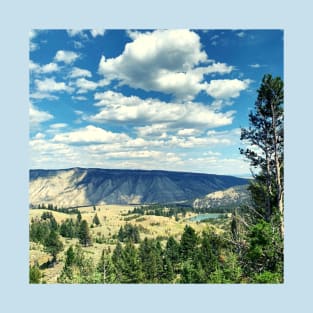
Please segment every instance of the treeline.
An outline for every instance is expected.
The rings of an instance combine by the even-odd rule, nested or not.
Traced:
[[[69,214],[77,214],[81,211],[79,211],[78,208],[69,208],[59,207],[59,209],[56,205],[50,204],[40,204],[37,206],[32,206],[31,209],[37,209],[44,210],[55,211],[64,213]]]
[[[80,246],[71,247],[67,250],[65,263],[58,282],[63,283],[265,283],[269,282],[276,283],[281,282],[281,277],[279,273],[279,264],[275,258],[275,248],[266,237],[264,242],[254,240],[255,236],[268,231],[266,225],[260,225],[249,232],[247,247],[244,254],[238,254],[231,238],[224,237],[211,232],[204,232],[198,236],[191,226],[186,226],[179,242],[172,237],[168,238],[164,246],[156,239],[144,239],[137,245],[131,240],[122,245],[119,241],[112,254],[103,251],[100,259],[96,263],[84,253]]]
[[[136,207],[132,210],[128,210],[128,214],[151,215],[169,217],[177,216],[179,214],[183,214],[181,215],[185,216],[187,212],[193,211],[192,207],[186,206],[178,206],[173,204],[169,205],[165,205],[153,204],[155,205],[151,205]]]
[[[160,205],[154,204],[156,205],[152,205],[136,207],[132,210],[129,210],[127,214],[130,215],[134,214],[141,215],[151,215],[169,217],[178,217],[178,215],[185,217],[188,212],[200,214],[211,213],[231,213],[235,210],[239,211],[243,213],[249,211],[248,206],[236,204],[215,206],[213,207],[194,208],[190,206],[183,206],[171,204],[169,205]]]

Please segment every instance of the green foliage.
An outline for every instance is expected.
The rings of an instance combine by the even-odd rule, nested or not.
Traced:
[[[283,283],[282,275],[280,273],[276,272],[264,271],[265,272],[258,273],[254,275],[251,282],[254,283]]]
[[[246,256],[246,261],[248,265],[250,272],[259,273],[265,271],[269,271],[278,272],[282,270],[283,256],[283,244],[276,221],[267,222],[263,220],[259,220],[259,222],[251,227],[247,235],[248,245]]]
[[[102,278],[101,277],[101,282],[106,283],[117,283],[117,274],[116,269],[111,258],[110,259],[109,255],[106,255],[104,250],[103,249],[102,254],[97,266],[97,270],[100,274]]]
[[[170,236],[167,241],[164,253],[166,259],[167,257],[171,263],[172,266],[174,271],[177,271],[179,262],[180,260],[180,248],[178,243],[174,238],[173,236]]]
[[[129,242],[127,242],[125,247],[123,251],[123,260],[124,264],[123,273],[123,283],[140,283],[142,280],[141,269],[141,265],[139,259],[138,252],[134,245],[130,240]]]
[[[97,214],[97,212],[93,218],[93,224],[95,224],[97,226],[101,225],[100,220]]]
[[[78,233],[78,225],[74,223],[75,222],[71,219],[66,219],[65,221],[61,223],[59,230],[61,236],[68,238],[73,238],[77,237]]]
[[[197,239],[198,239],[194,229],[190,226],[186,225],[184,229],[184,231],[181,238],[180,247],[180,254],[182,259],[184,260],[188,260],[188,259],[193,257],[197,243]]]
[[[87,258],[84,252],[81,247],[78,245],[74,247],[70,246],[66,252],[66,258],[64,266],[60,276],[58,278],[58,283],[101,283],[102,276],[98,271],[91,258]]]
[[[131,241],[134,243],[139,243],[140,241],[140,235],[138,226],[126,223],[124,227],[122,225],[120,228],[118,234],[118,240],[122,242],[126,242]]]
[[[91,235],[90,233],[88,224],[86,220],[82,220],[79,226],[78,235],[79,241],[82,245],[86,247],[91,245],[92,244],[92,240]]]
[[[143,282],[156,283],[163,274],[162,253],[162,249],[158,241],[145,238],[140,245],[139,250],[139,254],[141,265],[143,280]]]
[[[29,267],[29,283],[34,284],[39,284],[41,281],[42,276],[43,276],[37,264],[34,265]]]
[[[42,221],[35,220],[33,221],[32,221],[30,226],[29,235],[30,241],[36,242],[39,243],[44,244],[45,241],[50,232],[50,227],[49,223]]]
[[[44,243],[46,252],[50,253],[51,254],[53,258],[52,263],[56,262],[57,256],[57,254],[63,250],[63,244],[59,237],[58,233],[54,230],[51,230],[49,236],[46,238]]]
[[[82,215],[81,215],[80,211],[78,211],[77,216],[77,223],[79,224],[80,223],[82,219]]]

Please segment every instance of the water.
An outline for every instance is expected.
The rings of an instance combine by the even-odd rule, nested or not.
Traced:
[[[225,216],[225,214],[221,213],[206,213],[204,214],[199,214],[196,216],[190,218],[187,220],[194,222],[199,222],[206,219],[214,219],[221,218]]]

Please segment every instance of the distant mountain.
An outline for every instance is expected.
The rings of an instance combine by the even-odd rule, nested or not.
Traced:
[[[223,190],[212,192],[206,195],[205,197],[196,199],[193,202],[193,207],[197,209],[206,209],[210,208],[218,210],[222,208],[229,207],[234,207],[250,203],[251,199],[249,191],[247,189],[248,185],[239,185]]]
[[[189,201],[203,197],[211,192],[223,190],[233,186],[247,184],[247,180],[231,176],[181,172],[137,170],[126,170],[83,168],[70,168],[72,169],[54,170],[30,170],[29,200],[31,205],[46,204],[51,203],[60,207],[67,207],[89,205],[112,204],[132,204],[155,203],[171,203],[185,201]]]

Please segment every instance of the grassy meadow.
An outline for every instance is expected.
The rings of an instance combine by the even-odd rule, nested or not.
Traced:
[[[99,260],[104,249],[107,253],[112,253],[118,241],[117,235],[121,227],[130,224],[138,226],[140,233],[140,239],[149,238],[159,238],[163,247],[169,236],[172,236],[179,241],[186,225],[192,226],[199,235],[204,230],[212,229],[217,233],[223,232],[222,228],[229,222],[229,218],[223,221],[211,223],[209,222],[202,223],[189,221],[188,219],[197,214],[189,212],[184,216],[180,214],[176,217],[168,217],[151,215],[127,214],[134,209],[134,205],[99,205],[83,207],[78,209],[81,214],[82,220],[86,220],[90,228],[90,232],[93,240],[92,245],[82,248],[87,255],[92,258],[96,264]],[[57,279],[61,272],[65,261],[65,252],[71,245],[75,245],[79,242],[78,238],[70,239],[59,236],[65,248],[58,254],[58,262],[52,267],[42,268],[43,277],[43,281],[47,283],[57,283]],[[36,263],[41,267],[51,259],[51,255],[44,251],[44,247],[40,243],[30,242],[29,249],[29,261],[31,266]],[[69,214],[56,211],[52,211],[41,209],[31,209],[29,212],[29,221],[35,220],[39,220],[44,212],[51,213],[59,225],[67,219],[71,218],[75,222],[77,218],[77,214]],[[97,226],[93,224],[93,219],[96,213],[100,221],[100,225]]]

